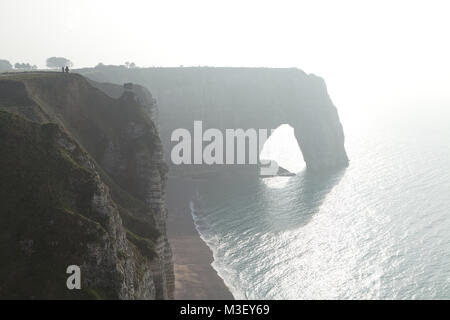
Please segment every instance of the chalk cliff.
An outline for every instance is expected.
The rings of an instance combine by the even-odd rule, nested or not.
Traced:
[[[1,233],[0,268],[0,298],[95,298],[130,299],[173,299],[174,283],[172,253],[167,239],[165,223],[167,214],[165,203],[165,189],[167,177],[167,166],[163,159],[163,149],[156,124],[156,105],[150,94],[142,88],[132,88],[113,98],[94,87],[82,76],[74,74],[37,73],[5,74],[0,76],[0,226]],[[70,290],[66,289],[67,265],[79,265],[81,269],[82,290]]]
[[[110,66],[78,70],[89,78],[97,81],[122,82],[130,81],[142,84],[150,90],[158,101],[161,124],[161,137],[167,154],[173,145],[169,138],[175,128],[192,129],[194,120],[203,120],[203,128],[235,129],[240,128],[272,129],[286,123],[292,126],[306,163],[309,169],[316,170],[340,168],[349,165],[344,143],[344,135],[337,111],[328,94],[324,80],[312,74],[307,74],[298,69],[244,68],[214,68],[204,67],[182,68],[154,68],[132,69]]]

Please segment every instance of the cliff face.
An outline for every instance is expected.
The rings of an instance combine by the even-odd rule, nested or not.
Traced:
[[[2,112],[0,161],[4,161],[0,181],[23,181],[13,189],[8,189],[7,184],[1,185],[0,218],[5,220],[0,227],[10,230],[2,244],[8,243],[23,249],[7,251],[0,261],[12,261],[1,266],[11,272],[1,272],[0,276],[12,279],[25,279],[16,286],[13,280],[0,288],[0,296],[7,297],[12,296],[26,298],[47,296],[51,298],[92,297],[130,299],[162,299],[173,298],[174,281],[171,249],[167,239],[165,223],[167,212],[165,205],[165,188],[167,177],[167,167],[163,160],[162,144],[154,122],[156,105],[148,92],[125,91],[115,100],[92,86],[82,76],[55,73],[6,74],[0,78],[0,107],[9,112]],[[67,290],[65,268],[70,264],[80,265],[82,275],[82,291]],[[54,173],[54,163],[45,160],[49,154],[43,146],[48,146],[57,157],[53,161],[67,164],[61,169],[60,176],[47,181]],[[53,261],[60,269],[37,268],[33,265],[41,256],[48,256],[46,261]],[[22,204],[27,195],[33,196],[43,192],[46,197],[38,197],[29,205]],[[40,148],[44,148],[41,154],[26,156],[30,149]],[[12,194],[21,196],[12,202],[4,201]],[[49,128],[52,133],[36,140]],[[25,187],[29,179],[34,179],[36,184]],[[30,134],[23,134],[23,128],[29,128]],[[40,282],[47,289],[35,287]],[[29,226],[23,232],[22,223]],[[30,273],[41,281],[30,278]],[[11,116],[10,111],[22,117]],[[5,153],[10,155],[5,161]],[[27,161],[19,161],[24,156]],[[49,229],[45,234],[40,232]]]
[[[309,170],[345,167],[349,164],[344,145],[344,135],[337,111],[329,96],[323,79],[314,75],[309,75],[297,69],[237,68],[164,68],[130,69],[115,67],[100,68],[79,70],[89,78],[98,81],[130,81],[142,84],[149,88],[158,101],[162,126],[161,133],[165,151],[169,152],[174,144],[170,140],[171,133],[177,128],[192,129],[194,120],[203,120],[203,128],[235,129],[240,128],[273,129],[284,123],[292,126]]]

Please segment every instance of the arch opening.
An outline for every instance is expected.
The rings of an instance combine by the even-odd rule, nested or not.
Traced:
[[[294,133],[294,129],[288,124],[282,124],[275,129],[266,141],[259,155],[261,160],[271,160],[276,161],[279,166],[280,167],[292,173],[298,174],[307,167],[297,140]]]

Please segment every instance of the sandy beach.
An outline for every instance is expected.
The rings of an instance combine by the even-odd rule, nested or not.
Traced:
[[[190,182],[177,178],[169,178],[167,190],[167,199],[168,217],[167,224],[169,241],[172,247],[174,258],[175,284],[175,299],[199,300],[206,299],[233,299],[233,297],[223,281],[212,267],[213,257],[212,252],[200,237],[195,227],[189,207],[189,202],[191,198],[191,193]]]

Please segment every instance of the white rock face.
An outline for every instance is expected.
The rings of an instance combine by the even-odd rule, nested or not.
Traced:
[[[103,241],[99,243],[93,243],[88,246],[88,259],[80,266],[83,271],[83,281],[85,286],[92,287],[105,287],[112,286],[111,290],[115,293],[119,299],[156,299],[156,292],[154,280],[155,275],[151,269],[150,264],[138,257],[131,247],[126,235],[118,209],[112,198],[108,188],[101,180],[97,173],[95,174],[96,186],[96,190],[91,201],[92,205],[92,213],[97,221],[102,221],[101,227],[104,228]],[[61,135],[57,141],[59,145],[63,148],[84,167],[91,170],[95,168],[90,157],[66,136]]]
[[[152,121],[144,122],[128,121],[117,135],[121,138],[116,141],[109,141],[101,162],[102,167],[123,186],[128,185],[133,186],[133,195],[142,200],[151,210],[152,215],[147,218],[152,219],[156,228],[162,235],[155,241],[155,250],[157,255],[150,264],[155,290],[155,299],[173,299],[174,291],[174,280],[172,251],[167,236],[166,227],[167,211],[165,203],[165,192],[168,168],[164,161],[163,149],[156,124]],[[149,103],[148,99],[149,95],[141,88],[139,97],[134,91],[126,91],[120,99],[137,103],[152,120],[159,119],[155,115],[156,106],[153,99]]]

